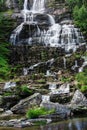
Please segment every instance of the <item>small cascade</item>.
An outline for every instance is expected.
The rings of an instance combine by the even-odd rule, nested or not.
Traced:
[[[58,89],[55,88],[54,90],[53,88],[50,94],[68,94],[70,92],[70,88],[69,84],[65,84],[61,85]]]
[[[51,76],[50,70],[47,70],[46,72],[46,76]]]
[[[84,61],[82,65],[79,69],[79,72],[83,72],[84,67],[87,66],[87,57],[83,57],[84,59]]]
[[[47,65],[48,63],[50,67],[54,62],[54,58],[51,59],[46,62]]]
[[[52,93],[53,92],[57,89],[57,85],[55,84],[49,84],[49,91],[50,89]]]
[[[49,18],[50,24],[53,25],[55,24],[55,20],[54,20],[53,16],[52,16],[48,14],[47,14]]]
[[[77,60],[75,60],[75,64],[76,65],[72,66],[72,70],[74,70],[79,67],[78,64]]]
[[[16,44],[19,40],[19,36],[21,31],[23,28],[24,23],[21,23],[13,32],[11,36],[10,37],[10,41],[13,45],[17,45]]]
[[[14,82],[6,82],[4,88],[4,89],[8,89],[12,87],[12,88],[16,86],[16,83]]]
[[[76,59],[75,61],[75,68],[79,67],[78,66],[78,63]]]
[[[64,69],[68,68],[66,66],[66,59],[67,58],[63,57],[64,67]]]
[[[67,82],[67,84],[64,84],[59,87],[59,92],[62,93],[69,93],[70,91],[70,86]]]
[[[23,74],[24,76],[28,75],[28,69],[27,68],[23,68]]]
[[[51,67],[51,66],[54,62],[54,58],[51,59],[45,62],[40,62],[36,64],[32,65],[28,68],[23,68],[23,75],[27,75],[29,72],[30,71],[34,70],[35,68],[41,65],[45,65],[49,67]],[[51,74],[48,69],[47,74]]]
[[[50,100],[50,96],[48,95],[42,95],[42,103],[45,102],[49,102]]]

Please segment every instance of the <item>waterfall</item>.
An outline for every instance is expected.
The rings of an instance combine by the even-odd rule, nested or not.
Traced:
[[[28,0],[24,0],[24,6],[23,4],[24,10],[28,10],[27,5],[28,7]]]
[[[49,18],[49,20],[52,26],[53,25],[55,24],[55,20],[54,20],[53,16],[52,16],[48,14],[47,14]]]
[[[19,41],[19,37],[20,33],[23,28],[24,23],[21,23],[13,32],[10,37],[10,42],[14,45],[16,45],[16,42]]]
[[[22,44],[24,40],[25,40],[27,44],[32,45],[34,43],[35,45],[38,41],[38,43],[46,46],[55,47],[59,47],[64,48],[66,52],[74,52],[82,45],[84,45],[81,43],[84,43],[84,39],[79,29],[74,26],[70,20],[66,20],[61,22],[62,23],[56,23],[54,18],[53,16],[49,14],[45,14],[45,0],[33,0],[33,4],[30,10],[28,8],[29,1],[28,0],[24,0],[24,3],[22,12],[22,16],[24,19],[23,23],[16,28],[13,32],[10,38],[11,43],[15,45],[19,44],[20,43]],[[33,33],[31,37],[30,35],[29,38],[20,39],[20,35],[21,31],[26,24],[30,25],[28,26],[34,25],[32,26],[36,25],[37,27],[37,29],[34,35]],[[37,15],[39,15],[40,13],[41,17],[46,15],[46,17],[48,17],[50,23],[48,28],[47,29],[43,28],[41,29],[38,24],[38,23],[40,20],[38,21],[35,19]],[[32,30],[29,29],[27,32]],[[44,25],[44,20],[43,23]],[[43,18],[42,19],[43,21]]]
[[[32,9],[31,9],[33,13],[44,13],[45,9],[45,0],[33,0],[33,4]]]
[[[45,102],[49,102],[50,100],[50,96],[48,95],[42,95],[42,103]]]
[[[46,46],[50,45],[52,47],[56,47],[61,46],[57,43],[59,43],[60,37],[61,26],[58,24],[53,24],[49,29],[46,34],[44,38],[44,43]]]
[[[49,90],[50,88],[51,92],[54,92],[56,90],[57,86],[56,84],[49,84]]]

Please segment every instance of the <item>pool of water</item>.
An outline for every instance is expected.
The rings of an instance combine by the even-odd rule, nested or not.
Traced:
[[[56,123],[49,124],[45,126],[38,126],[25,128],[20,129],[22,128],[0,128],[0,130],[87,130],[87,118],[73,118],[75,119],[71,119]]]

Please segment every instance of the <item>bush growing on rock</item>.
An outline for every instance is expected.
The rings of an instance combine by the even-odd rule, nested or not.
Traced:
[[[32,118],[37,118],[42,115],[45,115],[54,113],[56,111],[54,109],[50,110],[47,109],[43,107],[39,107],[32,109],[28,110],[26,116],[28,117],[26,118],[34,119]]]

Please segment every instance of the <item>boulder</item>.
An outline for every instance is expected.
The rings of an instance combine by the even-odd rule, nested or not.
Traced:
[[[50,110],[54,109],[56,114],[57,114],[61,117],[59,118],[68,118],[66,117],[71,116],[71,111],[66,105],[62,105],[58,103],[47,102],[43,102],[41,105],[47,109]]]
[[[76,92],[74,94],[73,98],[72,98],[70,106],[72,110],[75,115],[79,115],[80,113],[80,115],[85,113],[86,115],[87,111],[87,98],[82,94],[84,93],[82,93],[78,90],[76,90]]]
[[[21,114],[26,113],[27,110],[36,106],[39,106],[42,100],[42,98],[41,94],[37,93],[33,94],[33,95],[26,98],[22,100],[20,100],[20,102],[16,105],[11,108],[11,111],[14,113]]]
[[[71,102],[72,106],[73,104],[76,105],[81,105],[84,106],[82,105],[87,106],[87,99],[83,94],[83,93],[78,90],[76,90],[72,99]]]

